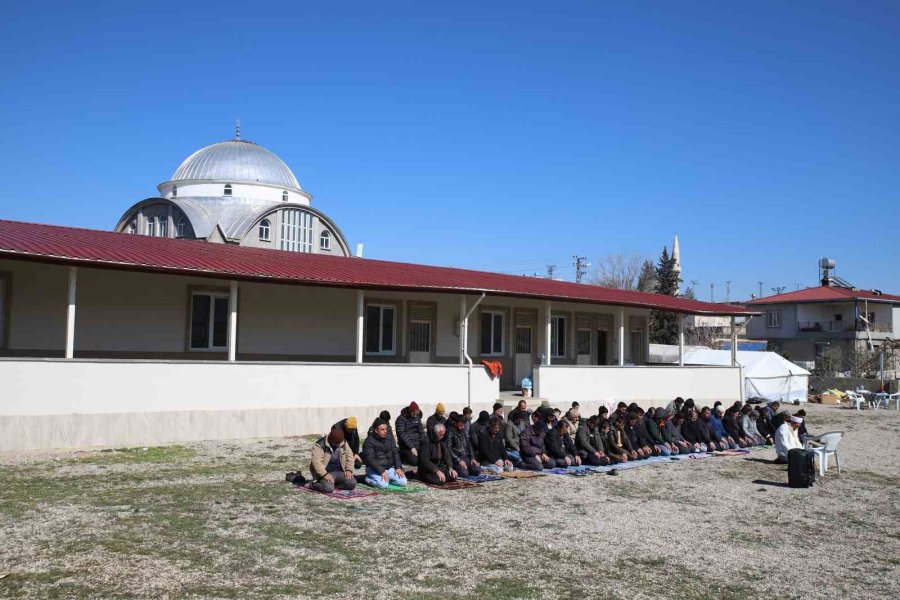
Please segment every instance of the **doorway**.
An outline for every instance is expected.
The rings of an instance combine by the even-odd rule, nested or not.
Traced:
[[[515,347],[514,370],[515,379],[514,386],[518,387],[521,383],[522,379],[532,377],[533,367],[533,328],[530,326],[517,326],[515,329]]]
[[[596,365],[608,365],[608,332],[605,330],[598,330],[597,335],[597,342]]]

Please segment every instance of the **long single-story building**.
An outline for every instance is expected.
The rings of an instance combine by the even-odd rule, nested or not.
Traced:
[[[215,438],[296,435],[318,432],[350,413],[365,422],[385,408],[395,413],[413,399],[429,409],[438,402],[457,409],[468,404],[477,410],[491,407],[503,389],[518,386],[524,377],[534,377],[535,395],[559,404],[628,401],[650,404],[683,394],[701,401],[741,399],[740,367],[647,366],[649,313],[652,309],[699,315],[746,315],[744,308],[552,280],[322,254],[302,253],[7,221],[0,222],[0,450],[173,442]],[[481,360],[495,360],[503,364],[503,376],[492,380]]]
[[[557,404],[635,401],[647,404],[682,395],[701,400],[732,400],[741,397],[740,367],[648,367],[650,310],[665,310],[687,315],[736,316],[751,314],[753,309],[534,278],[355,258],[339,226],[316,207],[286,163],[266,148],[241,138],[239,128],[233,138],[192,152],[157,189],[159,195],[141,200],[126,209],[112,232],[0,221],[0,450],[144,444],[236,437],[256,437],[321,433],[340,418],[353,414],[365,425],[384,409],[395,413],[415,399],[425,410],[442,401],[449,409],[492,407],[504,389],[516,388],[526,377],[534,380],[536,394]],[[484,359],[501,363],[503,375],[494,380],[480,364]]]

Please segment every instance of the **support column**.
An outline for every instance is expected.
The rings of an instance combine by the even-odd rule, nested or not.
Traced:
[[[620,307],[617,314],[618,326],[618,362],[619,366],[624,366],[625,360],[625,311],[624,307]]]
[[[76,307],[77,285],[77,267],[71,266],[68,272],[68,290],[67,309],[66,328],[65,351],[65,359],[71,359],[74,357],[74,346],[75,324]]]
[[[684,338],[685,340],[684,331],[684,314],[678,314],[678,323],[679,331],[678,335],[679,345],[679,366],[684,366]]]
[[[468,328],[466,315],[467,313],[467,304],[465,295],[460,295],[459,333],[459,364],[464,366],[465,360]]]
[[[737,339],[736,320],[733,315],[731,318],[731,362],[732,366],[737,366]]]
[[[238,301],[238,283],[232,280],[230,283],[229,308],[228,333],[228,362],[236,362],[237,327]]]
[[[364,327],[365,307],[364,292],[361,290],[357,290],[357,307],[356,330],[356,347],[355,360],[357,364],[363,364],[364,339]]]
[[[544,327],[545,325],[544,340],[544,346],[545,364],[549,366],[552,362],[551,356],[552,356],[552,307],[551,302],[547,301],[545,304]]]

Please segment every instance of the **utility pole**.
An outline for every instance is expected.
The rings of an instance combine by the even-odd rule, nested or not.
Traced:
[[[762,291],[763,283],[765,282],[759,281],[758,280],[759,288],[759,293],[758,298],[762,298]]]
[[[728,280],[730,281],[726,281],[726,294],[725,301],[727,304],[730,300],[730,288],[732,281]]]
[[[585,275],[590,264],[586,262],[586,257],[581,256],[573,255],[573,266],[575,266],[576,272],[576,282],[580,284],[584,275]]]
[[[692,280],[690,281],[691,285],[691,289],[695,297],[696,297],[697,291],[697,285],[699,284],[699,280]]]
[[[715,302],[714,297],[714,283],[710,283],[711,297],[711,302]]]
[[[556,265],[547,265],[547,278],[552,280],[554,277],[554,272],[556,268]]]
[[[780,295],[786,288],[785,286],[779,286],[777,287],[772,287],[771,289],[776,295]]]

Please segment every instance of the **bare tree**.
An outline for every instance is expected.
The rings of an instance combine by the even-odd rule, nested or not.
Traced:
[[[636,253],[628,254],[619,253],[609,255],[596,261],[594,269],[590,276],[590,282],[595,285],[628,290],[637,289],[639,276],[645,259]]]

